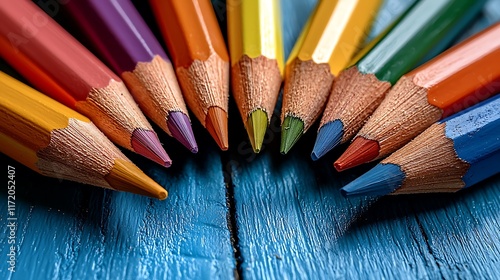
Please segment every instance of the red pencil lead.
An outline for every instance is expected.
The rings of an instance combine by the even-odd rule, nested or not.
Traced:
[[[375,159],[379,154],[379,142],[372,140],[357,136],[348,148],[334,164],[335,169],[338,171],[343,171],[350,168],[366,163]]]

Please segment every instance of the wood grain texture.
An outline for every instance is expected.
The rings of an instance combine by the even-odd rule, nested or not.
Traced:
[[[280,157],[276,151],[279,121],[274,118],[265,139],[263,150],[259,156],[253,156],[248,152],[249,146],[242,137],[230,145],[239,147],[239,151],[230,155],[228,161],[231,165],[231,182],[234,188],[238,242],[241,256],[237,266],[244,279],[308,279],[417,279],[490,278],[500,273],[499,216],[496,210],[500,203],[496,195],[500,194],[500,176],[484,182],[475,189],[452,195],[429,195],[414,197],[384,198],[377,201],[368,201],[357,198],[345,200],[337,190],[370,167],[361,167],[346,173],[336,173],[330,163],[341,151],[315,162],[309,160],[308,152],[313,143],[311,135],[305,135],[298,147],[285,157]],[[303,14],[310,8],[302,0],[300,5],[284,4],[284,19],[285,49],[289,51],[292,38],[291,31],[304,22]],[[397,1],[390,1],[383,9],[399,8]],[[385,11],[383,15],[398,14]],[[314,1],[306,1],[311,7]]]
[[[232,278],[235,265],[226,216],[227,212],[225,187],[221,170],[222,166],[215,145],[210,145],[195,157],[183,149],[178,149],[179,165],[168,170],[130,153],[126,154],[151,177],[172,192],[166,201],[157,201],[141,196],[97,189],[92,191],[86,186],[41,177],[0,154],[1,165],[6,171],[8,163],[16,167],[16,215],[18,219],[17,240],[19,251],[15,273],[10,274],[4,265],[0,270],[1,279],[152,279],[169,279],[183,277],[194,279]],[[3,262],[8,251],[6,222],[7,211],[0,211],[0,250]],[[3,190],[0,194],[0,207],[7,209],[7,192]],[[200,139],[207,144],[209,135]],[[173,141],[164,135],[167,141]]]
[[[236,275],[243,279],[276,278],[347,278],[426,279],[485,278],[494,279],[500,272],[500,175],[472,188],[452,195],[427,195],[415,197],[387,197],[377,201],[342,198],[338,190],[370,167],[361,167],[341,174],[334,171],[331,163],[340,153],[335,151],[316,162],[309,160],[309,152],[314,142],[313,135],[306,134],[288,156],[284,157],[278,153],[280,126],[276,115],[271,121],[261,154],[254,155],[233,100],[230,107],[231,150],[220,153],[200,124],[193,124],[199,135],[200,153],[195,156],[181,148],[171,155],[176,164],[167,171],[134,155],[126,154],[150,175],[169,190],[169,198],[162,202],[136,196],[86,188],[39,177],[18,166],[17,213],[19,218],[18,239],[21,245],[18,261],[19,271],[11,275],[6,269],[6,215],[3,209],[0,214],[0,279],[58,278],[69,279],[97,278],[102,279],[209,278],[233,279]],[[289,52],[316,0],[283,1],[285,51]],[[376,25],[390,21],[390,15],[396,15],[402,4],[412,1],[388,0],[384,6],[383,17]],[[482,24],[500,19],[500,0],[490,0],[496,4],[490,6]],[[221,0],[212,0],[219,20],[225,20],[225,3]],[[3,186],[0,195],[0,209],[6,208],[7,194]],[[0,155],[0,167],[5,169],[10,160]],[[170,145],[171,140],[162,134],[160,139]],[[229,237],[234,237],[235,258]],[[228,210],[223,175],[227,185]]]

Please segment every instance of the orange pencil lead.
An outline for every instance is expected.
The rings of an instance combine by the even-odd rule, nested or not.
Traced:
[[[225,151],[227,150],[229,145],[228,142],[228,134],[227,121],[228,117],[226,112],[222,109],[218,107],[209,107],[206,118],[206,128],[222,150]]]
[[[227,133],[227,115],[228,111],[230,60],[222,33],[210,0],[174,0],[170,1],[156,0],[150,0],[150,3],[170,54],[185,101],[195,117],[202,123],[223,150],[227,150],[228,146]]]

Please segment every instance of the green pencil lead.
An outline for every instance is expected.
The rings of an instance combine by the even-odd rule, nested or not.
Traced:
[[[262,145],[267,128],[268,120],[267,113],[260,109],[257,109],[251,113],[247,120],[247,131],[253,149],[255,153],[259,153],[261,151]]]
[[[298,118],[290,116],[287,116],[283,122],[282,126],[281,135],[281,139],[280,152],[283,154],[287,154],[293,146],[298,140],[302,135],[304,131],[304,122]]]

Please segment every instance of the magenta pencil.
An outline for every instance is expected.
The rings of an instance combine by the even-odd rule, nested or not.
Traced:
[[[185,103],[171,62],[163,49],[147,25],[133,5],[129,0],[86,0],[84,1],[70,1],[65,5],[65,9],[71,16],[91,43],[99,56],[106,63],[118,74],[122,77],[143,112],[166,132],[179,141],[195,154],[198,149],[192,130]]]

